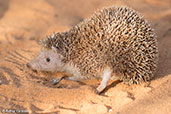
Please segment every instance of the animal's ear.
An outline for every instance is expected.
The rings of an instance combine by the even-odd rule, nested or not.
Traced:
[[[57,52],[57,48],[53,46],[51,47],[54,52]]]
[[[53,52],[58,53],[58,57],[61,59],[63,59],[63,56],[59,53],[59,49],[58,51],[57,48],[53,46],[51,48]]]

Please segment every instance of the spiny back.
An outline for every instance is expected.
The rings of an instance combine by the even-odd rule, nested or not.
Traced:
[[[110,8],[105,8],[94,14],[94,15],[80,23],[76,26],[65,32],[55,34],[43,41],[43,47],[49,48],[54,45],[64,57],[64,62],[68,62],[72,61],[80,70],[83,75],[88,78],[99,76],[99,75],[103,70],[105,66],[109,66],[113,68],[113,72],[118,72],[124,74],[121,78],[125,82],[129,84],[136,83],[141,83],[139,82],[150,80],[153,76],[153,72],[155,71],[157,62],[158,54],[156,36],[147,21],[135,11],[129,8],[125,7],[108,7]]]

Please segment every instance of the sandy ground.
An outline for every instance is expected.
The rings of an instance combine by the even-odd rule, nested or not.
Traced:
[[[76,114],[74,113],[83,114],[101,114],[105,113],[118,114],[171,114],[171,0],[0,0],[0,114],[4,111],[25,111],[31,114]],[[35,73],[29,70],[24,65],[33,58],[34,58],[40,49],[40,47],[37,43],[38,41],[55,32],[59,32],[67,30],[89,16],[95,11],[105,6],[110,6],[112,5],[126,5],[140,12],[151,24],[155,30],[158,37],[159,51],[160,55],[158,68],[154,79],[149,83],[144,83],[140,85],[136,85],[128,86],[118,81],[111,81],[105,92],[100,95],[95,94],[94,91],[100,82],[100,80],[89,80],[82,83],[64,80],[57,85],[53,85],[50,83],[53,78],[62,76],[62,73],[43,73],[41,72]]]

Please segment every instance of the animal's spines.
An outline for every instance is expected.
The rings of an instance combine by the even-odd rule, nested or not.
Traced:
[[[144,17],[132,9],[124,6],[125,7],[114,7],[104,8],[89,18],[85,20],[68,31],[63,33],[56,33],[43,41],[43,47],[50,48],[53,46],[60,50],[59,52],[64,56],[66,61],[72,61],[73,64],[79,68],[83,76],[90,78],[98,75],[103,69],[106,65],[111,66],[114,72],[119,72],[125,75],[121,78],[124,82],[129,84],[136,83],[140,83],[143,81],[147,81],[151,79],[156,68],[157,61],[156,60],[158,57],[158,48],[157,44],[156,37],[153,30]]]
[[[156,36],[148,23],[145,18],[135,11],[129,8],[123,7],[112,7],[105,9],[101,10],[99,14],[101,13],[105,14],[106,22],[107,23],[109,23],[106,30],[108,32],[107,36],[109,37],[109,43],[113,42],[116,46],[117,47],[113,48],[113,53],[109,52],[110,53],[115,55],[115,61],[117,66],[114,65],[115,69],[118,65],[120,69],[116,69],[122,71],[123,74],[124,72],[124,77],[122,78],[125,82],[129,84],[136,83],[141,83],[139,82],[150,80],[153,76],[153,74],[156,68],[156,64],[157,64],[156,60],[158,57],[158,52],[157,45]],[[141,64],[139,64],[138,59],[133,57],[137,57],[138,55],[141,61],[142,60]],[[131,61],[131,57],[135,59]],[[135,62],[135,65],[132,63],[131,62]],[[115,21],[111,21],[112,18]],[[109,15],[111,13],[112,17]],[[146,53],[147,54],[142,54],[142,53]],[[124,61],[127,63],[121,63],[124,62]],[[116,63],[119,61],[120,63]],[[138,67],[134,66],[137,65]]]
[[[39,41],[39,43],[42,47],[47,49],[51,49],[53,45],[54,46],[58,41],[57,41],[60,37],[59,38],[60,34],[61,33],[56,33],[50,36],[48,36],[44,39]],[[57,37],[58,37],[58,38],[57,39]]]

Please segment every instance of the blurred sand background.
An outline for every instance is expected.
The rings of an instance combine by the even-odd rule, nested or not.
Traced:
[[[171,113],[171,0],[0,0],[0,114],[3,109],[26,110],[31,114],[99,114],[109,113],[114,114],[167,114]],[[121,82],[115,81],[111,81],[107,89],[101,96],[94,93],[94,89],[98,86],[101,80],[89,80],[82,83],[64,80],[57,85],[52,85],[50,82],[53,78],[62,76],[62,73],[43,73],[41,72],[35,73],[27,69],[25,65],[27,62],[34,58],[40,49],[40,47],[37,43],[38,41],[55,32],[61,32],[69,29],[91,15],[100,8],[107,6],[115,5],[119,6],[124,5],[131,7],[141,13],[151,24],[152,28],[154,28],[158,37],[159,51],[160,55],[158,68],[154,79],[149,83],[145,83],[138,85],[127,86]]]

